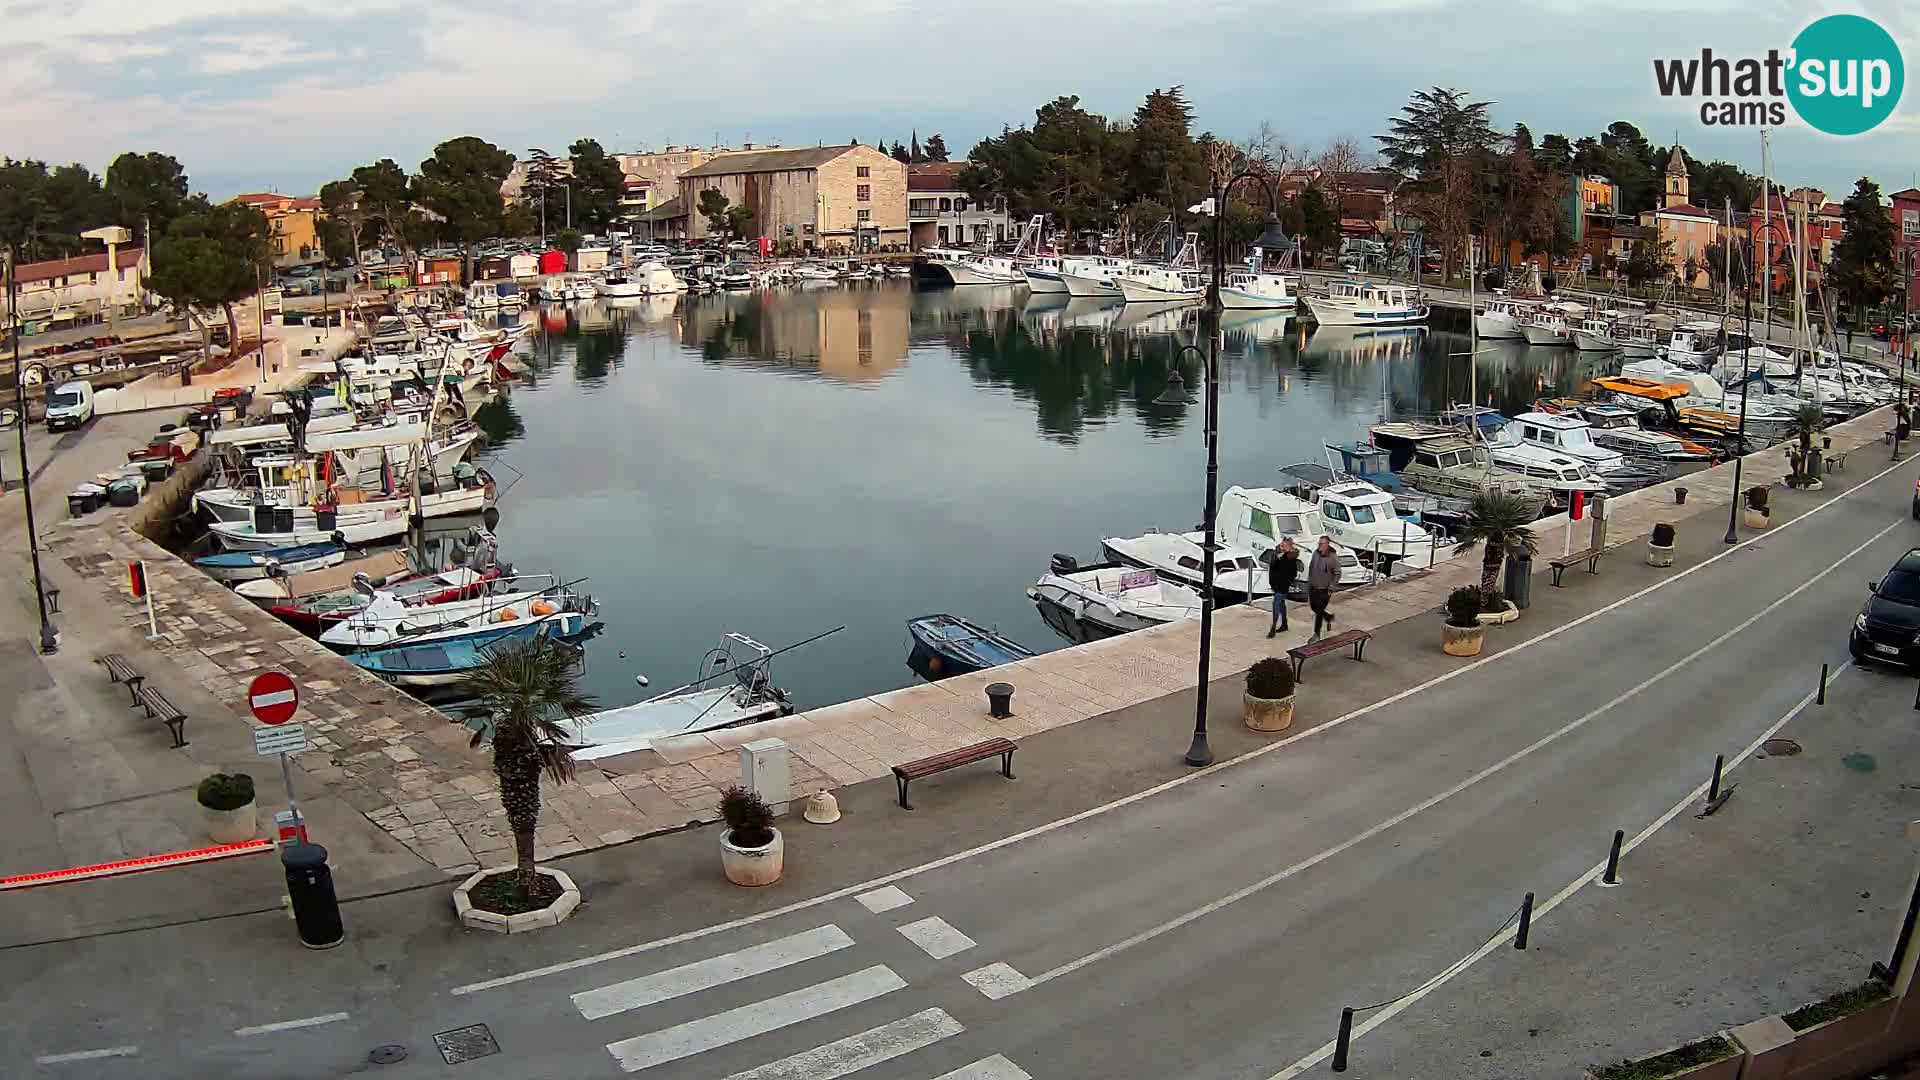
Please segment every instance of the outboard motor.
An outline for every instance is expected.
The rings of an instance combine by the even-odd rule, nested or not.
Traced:
[[[363,572],[354,573],[351,584],[355,592],[368,597],[375,596],[375,589],[368,575]]]
[[[1075,572],[1080,568],[1076,558],[1070,554],[1056,553],[1051,556],[1050,563],[1050,573],[1063,576]]]

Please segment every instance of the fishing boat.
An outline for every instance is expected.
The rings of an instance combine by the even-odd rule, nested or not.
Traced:
[[[955,286],[1022,284],[1027,281],[1022,267],[1038,253],[1044,222],[1043,216],[1035,215],[1030,219],[1011,253],[1006,255],[963,253],[944,262],[943,266]]]
[[[1297,300],[1297,279],[1284,274],[1239,270],[1230,272],[1219,290],[1221,306],[1226,309],[1293,309]]]
[[[1399,285],[1336,281],[1330,283],[1326,295],[1301,297],[1300,302],[1317,322],[1325,325],[1348,326],[1403,326],[1424,323],[1430,310],[1419,290]]]
[[[1547,491],[1521,474],[1495,465],[1487,446],[1460,434],[1456,428],[1413,421],[1380,423],[1370,427],[1370,439],[1390,455],[1390,465],[1406,483],[1438,496],[1469,500],[1491,490],[1517,495],[1534,505],[1536,515],[1547,503]]]
[[[1154,571],[1173,580],[1198,588],[1204,586],[1203,548],[1201,542],[1179,534],[1151,532],[1138,537],[1102,539],[1102,552],[1108,560]],[[1223,606],[1272,595],[1266,571],[1248,549],[1216,543],[1214,557],[1214,593],[1216,602]]]
[[[1719,350],[1723,327],[1721,323],[1707,320],[1696,320],[1679,324],[1670,331],[1664,352],[1667,362],[1691,368],[1704,367],[1707,361]]]
[[[1035,256],[1020,267],[1022,273],[1033,294],[1047,294],[1070,295],[1062,276],[1063,260],[1056,256]]]
[[[366,578],[343,589],[319,595],[286,600],[268,605],[268,612],[309,636],[318,636],[333,624],[344,620],[365,609],[376,595],[390,597],[409,607],[427,607],[480,597],[503,578],[502,573],[510,568],[495,565],[479,569],[456,567],[430,574],[420,575],[407,570],[393,578],[377,580]]]
[[[263,515],[257,513],[252,521],[212,523],[208,529],[227,552],[261,551],[279,548],[313,545],[330,542],[350,546],[360,546],[399,536],[409,528],[408,514],[396,509],[367,514],[338,513],[330,522],[325,514],[317,515],[310,526],[295,524],[291,508],[272,508],[263,506],[257,509],[271,513],[276,519],[270,525],[262,521]]]
[[[1648,359],[1656,356],[1661,348],[1663,336],[1659,328],[1647,321],[1639,319],[1629,319],[1615,325],[1613,335],[1618,348],[1630,360]]]
[[[517,591],[420,607],[408,605],[390,593],[374,592],[364,607],[326,629],[318,640],[340,652],[411,642],[489,633],[520,623],[562,620],[564,625],[579,625],[598,610],[591,597],[564,586],[554,586],[536,591]],[[583,617],[569,622],[563,618],[571,614]],[[516,579],[515,584],[524,585],[527,579]]]
[[[1614,336],[1617,320],[1605,313],[1583,319],[1573,330],[1573,343],[1578,351],[1613,351],[1620,347]]]
[[[1070,555],[1054,554],[1049,571],[1025,592],[1035,602],[1044,621],[1071,641],[1085,642],[1199,616],[1203,598],[1195,589],[1161,579],[1155,572],[1110,561],[1083,567]]]
[[[457,685],[488,660],[488,649],[530,642],[543,637],[565,643],[591,632],[584,616],[575,613],[562,620],[514,624],[462,637],[413,642],[354,653],[344,659],[393,685],[415,690]]]
[[[271,569],[287,574],[299,574],[336,565],[344,561],[346,548],[342,545],[331,541],[286,547],[226,552],[196,558],[193,565],[215,580],[229,584],[254,581],[268,577]]]
[[[1205,296],[1205,278],[1199,270],[1172,267],[1136,267],[1130,272],[1114,279],[1122,298],[1128,303],[1197,302]]]
[[[1121,296],[1116,278],[1134,271],[1134,264],[1131,260],[1108,256],[1090,256],[1063,260],[1060,278],[1068,293],[1075,298],[1112,298]]]
[[[970,673],[1030,658],[1036,655],[1033,651],[992,630],[952,614],[930,614],[907,620],[907,627],[914,643],[908,665],[931,679]]]
[[[1587,309],[1582,305],[1555,301],[1540,307],[1521,326],[1522,335],[1531,347],[1566,347],[1573,345],[1573,328],[1583,320]]]
[[[1475,315],[1475,326],[1478,336],[1483,339],[1514,339],[1523,338],[1522,327],[1531,317],[1538,305],[1535,301],[1521,300],[1497,293],[1487,301],[1483,310]]]
[[[719,646],[702,656],[697,680],[634,704],[557,721],[577,761],[592,761],[651,749],[655,740],[740,726],[791,714],[794,706],[788,693],[774,684],[771,677],[772,650],[752,638],[728,632]]]

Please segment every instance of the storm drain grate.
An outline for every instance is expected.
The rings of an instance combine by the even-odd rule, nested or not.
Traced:
[[[434,1040],[446,1064],[453,1065],[499,1053],[500,1047],[486,1024],[475,1024],[436,1034]]]

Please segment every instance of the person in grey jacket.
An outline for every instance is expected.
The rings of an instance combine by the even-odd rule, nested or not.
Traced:
[[[1331,628],[1335,618],[1329,609],[1332,590],[1338,576],[1338,556],[1329,538],[1323,535],[1318,541],[1308,568],[1308,583],[1309,605],[1314,614],[1314,627],[1308,641],[1318,640],[1324,627]]]

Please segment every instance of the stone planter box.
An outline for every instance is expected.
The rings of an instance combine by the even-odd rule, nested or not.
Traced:
[[[778,828],[772,828],[773,840],[769,845],[757,848],[745,848],[733,845],[730,830],[723,831],[721,838],[721,847],[723,871],[728,880],[734,884],[753,887],[769,885],[780,881],[784,870],[784,838]]]
[[[1673,545],[1662,546],[1654,544],[1649,540],[1647,551],[1646,564],[1653,567],[1670,567],[1674,562]]]
[[[1721,1037],[1726,1037],[1731,1049],[1729,1056],[1704,1064],[1682,1067],[1657,1074],[1658,1080],[1740,1080],[1747,1059],[1738,1040],[1725,1035]],[[1601,1075],[1602,1069],[1589,1068],[1583,1072],[1583,1080],[1594,1080]],[[1680,1048],[1676,1047],[1636,1059],[1643,1062]]]
[[[1504,601],[1504,610],[1500,612],[1486,613],[1480,613],[1477,618],[1481,626],[1503,625],[1517,620],[1520,615],[1518,607],[1512,601]]]
[[[570,917],[578,907],[581,897],[578,887],[565,872],[546,866],[536,866],[539,871],[557,881],[563,889],[562,894],[546,909],[510,915],[502,915],[475,908],[469,898],[470,891],[484,879],[499,873],[513,871],[515,866],[484,869],[468,877],[453,893],[453,904],[461,924],[469,928],[507,934],[513,934],[554,926]]]
[[[1761,530],[1770,527],[1770,514],[1765,511],[1760,511],[1750,508],[1743,509],[1743,523],[1748,529]]]
[[[1443,623],[1443,651],[1448,655],[1465,657],[1479,655],[1483,647],[1486,630],[1484,626],[1461,627]]]
[[[256,804],[251,801],[244,806],[231,810],[216,810],[202,805],[201,809],[209,839],[216,844],[234,844],[254,839],[257,833],[257,819]]]
[[[1895,1016],[1897,1001],[1891,998],[1867,1009],[1795,1032],[1792,1045],[1789,1070],[1783,1075],[1791,1077],[1816,1077],[1862,1075],[1885,1064],[1891,1050],[1884,1038]]]
[[[1249,729],[1264,732],[1280,732],[1288,729],[1292,724],[1295,697],[1291,695],[1277,699],[1260,698],[1243,692],[1244,722]]]

